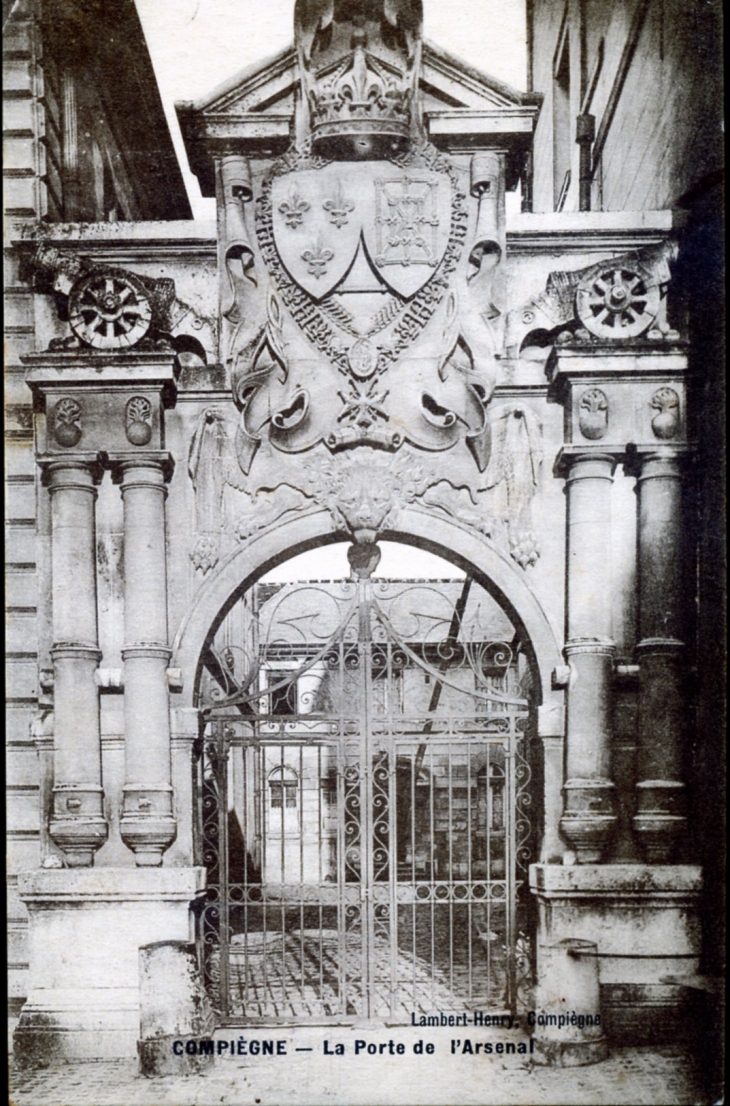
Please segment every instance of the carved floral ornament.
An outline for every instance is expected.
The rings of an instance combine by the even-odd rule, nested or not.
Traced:
[[[531,504],[540,485],[542,464],[542,431],[540,421],[529,407],[511,402],[493,409],[489,424],[490,460],[480,476],[471,458],[452,456],[449,466],[434,464],[434,459],[405,448],[394,457],[364,445],[330,455],[319,448],[303,458],[294,456],[290,465],[272,462],[260,479],[253,479],[240,468],[241,434],[228,407],[211,407],[202,411],[192,440],[188,468],[195,492],[195,537],[190,556],[195,567],[204,574],[215,568],[223,547],[231,548],[232,540],[244,541],[257,531],[285,519],[324,508],[331,514],[333,529],[346,531],[358,541],[373,541],[381,531],[394,526],[403,507],[412,504],[428,507],[436,516],[447,517],[476,530],[503,547],[524,569],[535,563],[540,553],[532,523]]]
[[[125,414],[125,427],[126,435],[131,444],[138,446],[143,446],[148,444],[152,436],[152,429],[151,425],[152,409],[150,401],[145,396],[134,396],[127,402]]]
[[[657,390],[653,395],[650,402],[650,406],[655,413],[651,421],[652,431],[659,440],[670,440],[676,436],[680,427],[680,399],[678,394],[673,388],[666,386]]]
[[[600,388],[590,388],[583,392],[580,398],[578,406],[578,421],[581,434],[589,440],[599,440],[603,438],[608,430],[609,404],[606,394]]]
[[[54,406],[52,411],[53,427],[53,434],[58,444],[67,448],[75,446],[80,440],[82,436],[82,426],[81,421],[82,409],[77,400],[71,397],[62,397]]]

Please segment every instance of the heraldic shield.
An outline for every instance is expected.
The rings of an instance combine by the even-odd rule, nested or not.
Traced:
[[[319,169],[304,169],[277,177],[272,186],[273,233],[278,253],[291,278],[317,300],[333,291],[348,273],[362,240],[372,267],[392,292],[409,299],[428,281],[445,254],[451,227],[451,181],[447,175],[419,166],[404,168],[387,161],[365,164],[333,163]]]

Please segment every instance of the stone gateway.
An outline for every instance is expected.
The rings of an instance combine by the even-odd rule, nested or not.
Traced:
[[[87,52],[61,45],[53,12],[70,33],[78,4],[21,0],[12,7],[13,70],[36,58],[11,110],[29,117],[8,132],[34,158],[8,207],[11,322],[9,480],[11,914],[16,1059],[142,1057],[145,1071],[204,1061],[219,1026],[234,1045],[252,1025],[488,1026],[519,1031],[502,1039],[451,1041],[451,1053],[523,1054],[563,1065],[598,1061],[619,1040],[669,1040],[685,1020],[700,968],[712,971],[713,929],[699,925],[718,883],[712,845],[718,801],[708,639],[717,637],[710,510],[719,438],[707,410],[717,370],[706,306],[691,275],[698,241],[696,201],[712,194],[713,106],[686,142],[705,78],[670,42],[692,4],[636,5],[629,32],[606,5],[550,4],[530,4],[531,92],[519,93],[422,40],[422,0],[295,0],[293,46],[200,101],[176,106],[191,170],[218,210],[215,231],[192,222],[156,91],[143,126],[122,88],[118,122],[101,127]],[[682,131],[666,159],[647,136],[641,158],[627,137],[638,62],[661,69]],[[379,575],[381,552],[395,544],[442,558],[442,578]],[[299,554],[340,544],[342,572],[333,580],[268,575]],[[155,86],[132,2],[118,4],[139,82]],[[656,80],[645,87],[642,119],[656,112]],[[631,192],[620,184],[629,163],[642,165]],[[121,159],[110,136],[123,134],[134,155]]]

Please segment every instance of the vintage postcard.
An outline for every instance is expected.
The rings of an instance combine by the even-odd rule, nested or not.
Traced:
[[[7,758],[11,1100],[19,1106],[244,1106],[467,1106],[715,1103],[720,1100],[724,862],[724,441],[720,0],[73,0],[4,0]]]

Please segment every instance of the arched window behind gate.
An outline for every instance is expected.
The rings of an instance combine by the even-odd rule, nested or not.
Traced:
[[[293,768],[283,765],[272,770],[268,778],[270,794],[270,805],[272,809],[293,808],[297,807],[298,775]]]

